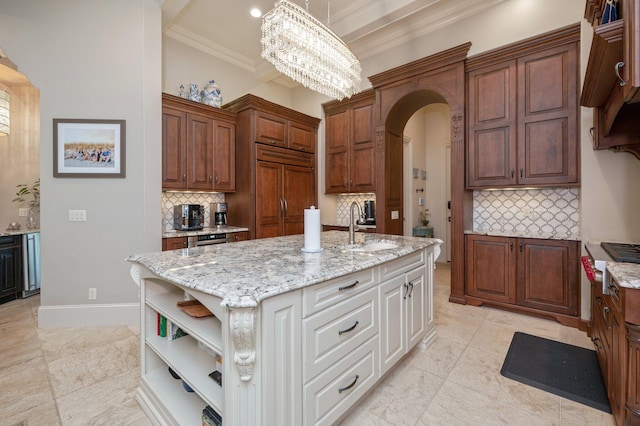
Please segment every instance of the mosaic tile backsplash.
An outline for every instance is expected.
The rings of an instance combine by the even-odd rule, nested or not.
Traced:
[[[579,188],[549,188],[545,189],[484,191],[474,191],[473,198],[473,230],[482,232],[487,231],[516,232],[563,234],[579,235]]]
[[[162,220],[163,232],[165,232],[173,230],[173,213],[175,205],[184,204],[197,204],[204,205],[205,208],[204,227],[209,227],[210,221],[210,203],[223,202],[225,201],[225,197],[223,193],[200,193],[178,192],[162,192]]]
[[[349,226],[350,218],[350,208],[352,201],[357,201],[364,213],[364,201],[371,200],[376,201],[375,193],[361,193],[359,194],[341,194],[337,196],[337,225],[344,226]]]

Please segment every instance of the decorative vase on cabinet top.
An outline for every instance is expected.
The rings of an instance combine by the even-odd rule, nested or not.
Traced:
[[[197,102],[201,102],[201,98],[199,93],[197,84],[193,83],[190,84],[189,96],[189,100]]]
[[[202,102],[208,105],[216,107],[221,107],[222,103],[222,99],[221,92],[218,86],[216,85],[214,80],[210,80],[201,93],[202,98]]]

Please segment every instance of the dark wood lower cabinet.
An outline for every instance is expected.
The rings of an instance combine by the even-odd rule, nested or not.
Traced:
[[[16,299],[20,290],[19,285],[22,278],[21,268],[22,264],[21,257],[21,236],[4,236],[0,237],[0,303],[4,303]]]
[[[579,306],[580,295],[579,274],[579,241],[549,240],[479,235],[466,235],[467,254],[465,298],[467,303],[475,305],[488,304],[530,314],[552,318],[565,325],[577,327],[580,321]]]
[[[640,323],[640,289],[622,288],[613,281],[609,287],[611,291],[607,295],[602,293],[602,283],[592,283],[591,290],[591,339],[595,346],[602,375],[606,388],[613,416],[617,425],[640,425]]]

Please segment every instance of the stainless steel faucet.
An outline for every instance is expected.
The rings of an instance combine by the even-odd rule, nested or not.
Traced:
[[[360,206],[357,202],[353,201],[350,207],[350,213],[349,236],[349,244],[351,245],[355,244],[355,229],[356,227],[354,219],[354,207],[357,207],[358,211],[358,218],[362,218],[362,211]]]

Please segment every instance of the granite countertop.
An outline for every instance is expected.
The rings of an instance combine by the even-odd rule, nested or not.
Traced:
[[[300,251],[304,246],[304,235],[299,235],[261,239],[153,253],[132,255],[127,260],[144,266],[161,278],[188,288],[192,288],[221,298],[223,305],[231,307],[255,307],[263,300],[269,297],[329,280],[378,265],[442,242],[438,239],[408,237],[367,233],[356,234],[356,244],[373,241],[392,241],[398,244],[398,248],[369,252],[354,252],[348,250],[348,232],[340,231],[321,232],[321,253],[307,253]]]
[[[580,241],[581,240],[579,235],[571,234],[564,234],[548,233],[538,232],[516,231],[508,231],[490,230],[486,231],[474,230],[465,230],[464,233],[471,235],[481,235],[505,237],[530,238],[543,239],[566,240]]]
[[[26,234],[35,233],[39,233],[41,229],[22,229],[18,230],[10,230],[2,231],[0,232],[0,236],[13,236]]]
[[[640,289],[640,264],[616,262],[607,262],[607,268],[611,275],[621,287]]]
[[[201,230],[193,231],[180,231],[176,230],[164,231],[162,235],[162,239],[163,238],[186,237],[193,236],[209,234],[215,234],[232,233],[245,231],[249,231],[249,229],[245,227],[228,226],[226,227],[215,227],[211,228],[207,227]]]

